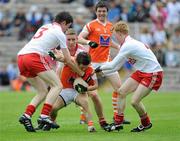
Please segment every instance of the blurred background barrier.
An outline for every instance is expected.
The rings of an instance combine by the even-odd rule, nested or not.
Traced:
[[[19,77],[16,61],[17,52],[23,47],[41,25],[51,22],[57,13],[64,10],[70,12],[74,18],[73,28],[79,33],[85,24],[89,21],[95,18],[94,10],[94,6],[97,0],[0,0],[0,91],[6,86],[10,86],[10,89],[15,90],[30,90],[25,78]],[[180,90],[180,2],[177,0],[106,0],[109,4],[109,9],[108,20],[114,23],[120,20],[128,21],[130,28],[130,34],[135,38],[141,41],[149,46],[155,54],[158,60],[164,69],[164,81],[161,90],[178,91]],[[132,67],[126,62],[120,71],[123,78],[124,78],[132,72]],[[112,49],[111,52],[112,58],[116,55],[116,51]],[[122,69],[125,73],[121,73]]]

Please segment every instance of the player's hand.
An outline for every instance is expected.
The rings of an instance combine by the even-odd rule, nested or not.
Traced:
[[[75,85],[75,90],[79,93],[83,93],[87,92],[88,89],[86,89],[88,88],[80,84],[76,84],[78,85]]]
[[[95,41],[91,41],[87,44],[92,48],[94,48],[98,47],[98,43],[94,42]]]
[[[95,70],[95,74],[96,73],[102,72],[102,70],[99,65]]]
[[[54,61],[56,58],[55,54],[51,51],[49,51],[48,54]]]
[[[57,61],[64,62],[65,61],[64,56],[61,50],[59,50],[55,49],[54,52],[55,56]]]

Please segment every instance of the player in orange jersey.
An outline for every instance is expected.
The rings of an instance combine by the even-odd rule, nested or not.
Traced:
[[[67,45],[70,53],[72,57],[77,55],[80,52],[84,51],[88,52],[87,48],[84,47],[78,44],[77,43],[77,37],[76,32],[72,29],[71,28],[66,31]],[[96,93],[92,95],[91,96],[91,92],[89,95],[91,98],[94,104],[94,106],[96,110],[97,115],[99,119],[99,123],[101,126],[103,128],[108,125],[104,117],[104,116],[101,106],[102,108],[102,104],[100,98]],[[63,77],[66,75],[62,76],[61,72],[62,68],[60,66],[58,69],[58,74],[61,74],[62,78]],[[85,117],[84,113],[80,116],[84,118],[83,120],[86,121],[86,117]],[[100,108],[100,109],[97,108],[101,107]]]
[[[73,87],[73,81],[79,76],[77,73],[73,72],[71,68],[67,65],[64,65],[61,72],[61,79],[60,77],[63,87],[63,88],[56,101],[53,106],[51,116],[52,120],[56,120],[55,119],[57,116],[57,112],[62,108],[73,102],[80,106],[85,110],[87,117],[88,127],[88,131],[90,132],[94,132],[96,131],[92,120],[92,114],[89,108],[88,97],[87,91],[90,91],[96,89],[98,85],[97,86],[97,82],[94,81],[92,77],[89,77],[89,79],[85,81],[87,82],[89,86],[87,87],[81,85],[79,91],[79,88]],[[75,61],[80,69],[85,72],[90,74],[93,75],[94,71],[92,67],[89,66],[91,62],[91,58],[89,54],[85,52],[81,52],[79,53],[78,53],[76,58]]]
[[[96,5],[95,7],[97,19],[94,20],[86,24],[81,32],[78,37],[79,43],[86,44],[88,45],[92,41],[97,43],[99,47],[95,48],[90,48],[89,52],[91,56],[92,60],[92,66],[95,68],[104,64],[105,63],[110,61],[110,47],[112,47],[118,50],[119,50],[119,46],[114,42],[112,40],[112,33],[111,31],[112,25],[113,24],[108,21],[107,22],[108,7],[106,3],[102,1],[99,1]],[[117,71],[115,72],[108,71],[104,72],[105,77],[109,80],[114,90],[113,94],[112,95],[112,102],[114,113],[114,117],[116,116],[117,112],[117,98],[118,96],[117,91],[121,84],[120,76],[119,75]],[[97,90],[90,92],[93,94],[97,94]],[[131,123],[128,121],[124,121],[124,123],[129,124]]]

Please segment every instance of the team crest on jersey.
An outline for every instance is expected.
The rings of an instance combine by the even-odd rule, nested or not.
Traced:
[[[101,34],[100,37],[100,45],[102,46],[106,46],[104,47],[109,46],[110,46],[110,36],[109,35]]]

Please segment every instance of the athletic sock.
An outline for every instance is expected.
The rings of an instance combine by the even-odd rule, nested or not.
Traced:
[[[86,116],[84,112],[84,110],[81,106],[80,108],[81,111],[80,116],[80,120],[82,121],[86,121]]]
[[[115,122],[115,124],[122,124],[124,120],[124,114],[122,112],[119,116],[117,113],[114,120]]]
[[[93,126],[94,124],[92,120],[88,121],[88,126]]]
[[[29,118],[32,116],[35,111],[35,109],[36,109],[34,105],[28,105],[26,108],[25,112],[25,116]]]
[[[43,106],[41,113],[41,117],[43,117],[47,116],[48,117],[49,116],[52,109],[52,105],[45,103]]]
[[[118,100],[118,93],[117,92],[113,92],[112,97],[112,104],[113,108],[114,118],[116,116],[118,112],[117,113]]]
[[[99,118],[99,123],[102,127],[104,124],[108,124],[107,123],[104,117],[100,117],[102,118]]]
[[[149,125],[150,123],[150,119],[148,115],[147,114],[146,112],[144,115],[140,116],[141,122],[141,124],[145,127]]]

